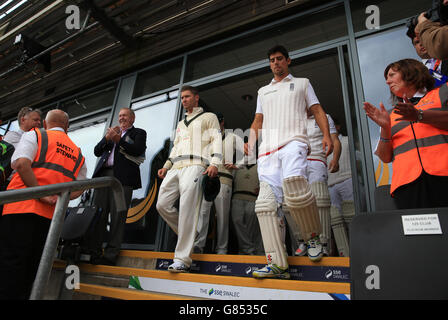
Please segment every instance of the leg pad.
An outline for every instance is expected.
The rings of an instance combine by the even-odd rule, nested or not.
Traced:
[[[305,241],[307,241],[313,237],[313,235],[318,235],[322,233],[322,229],[315,198],[307,181],[304,177],[299,176],[287,178],[283,181],[283,187],[285,203],[288,207],[291,214],[299,228]]]
[[[274,194],[270,186],[265,182],[260,182],[260,192],[255,204],[255,212],[256,212],[260,227],[265,250],[265,254],[269,264],[275,264],[280,267],[284,268],[288,267],[286,248],[282,239],[278,216],[277,213],[277,202]]]

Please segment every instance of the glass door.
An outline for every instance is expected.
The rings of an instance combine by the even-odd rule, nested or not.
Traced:
[[[142,188],[133,191],[131,206],[128,212],[122,248],[155,250],[157,241],[163,228],[161,223],[161,219],[156,209],[157,196],[160,185],[160,179],[157,178],[157,170],[161,168],[169,154],[170,140],[174,136],[173,131],[173,125],[177,110],[177,91],[175,91],[133,103],[131,106],[135,113],[135,121],[134,126],[145,130],[147,134],[147,147],[145,155],[146,159],[140,166],[140,170],[142,182]]]
[[[349,136],[350,145],[349,150],[354,189],[356,212],[366,211],[366,204],[365,163],[363,153],[361,148],[359,122],[355,110],[356,109],[348,57],[346,41],[328,48],[316,50],[312,53],[290,53],[292,61],[290,71],[293,76],[309,79],[324,110],[335,120],[340,123],[342,133]],[[268,84],[272,79],[272,73],[266,61],[263,67],[235,76],[213,82],[200,86],[200,96],[204,107],[209,111],[223,113],[225,120],[225,130],[232,129],[236,132],[247,133],[255,115],[258,88]],[[238,246],[232,238],[232,226],[230,232],[229,254]]]

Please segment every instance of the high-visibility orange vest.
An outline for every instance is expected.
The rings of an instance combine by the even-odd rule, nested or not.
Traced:
[[[80,149],[72,142],[65,132],[53,130],[34,129],[37,135],[37,141],[38,147],[35,159],[32,163],[32,169],[37,179],[39,185],[46,185],[74,181],[78,175],[81,168],[85,160],[81,153]],[[55,206],[44,203],[35,199],[6,204],[4,205],[3,214],[33,213],[47,218],[52,219]],[[27,188],[18,173],[16,173],[9,184],[7,190],[20,189]]]
[[[428,124],[405,121],[396,121],[402,116],[391,112],[392,139],[393,153],[394,158],[392,164],[393,170],[391,186],[391,194],[399,187],[410,183],[414,181],[421,175],[423,170],[430,175],[439,176],[448,176],[448,131],[440,129]],[[448,112],[448,88],[446,84],[441,87],[428,92],[419,102],[415,107],[422,110],[438,110]]]

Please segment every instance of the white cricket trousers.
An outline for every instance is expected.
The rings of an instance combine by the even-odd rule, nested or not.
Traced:
[[[217,232],[216,253],[221,254],[227,254],[228,247],[229,227],[229,219],[231,202],[232,192],[232,187],[226,184],[222,183],[221,184],[219,193],[213,202],[203,200],[201,207],[198,226],[198,236],[195,242],[195,246],[197,246],[203,250],[205,246],[210,218],[210,213],[213,203],[215,204],[217,223]]]
[[[191,255],[195,238],[198,218],[203,195],[201,184],[202,175],[205,170],[203,166],[194,165],[178,169],[173,169],[169,170],[161,185],[158,197],[157,208],[160,215],[178,236],[177,244],[175,249],[174,262],[181,262],[190,267],[192,262]],[[173,206],[178,198],[179,200],[179,211]]]
[[[307,174],[306,176],[309,184],[311,184],[315,182],[323,182],[327,183],[328,179],[328,170],[326,164],[321,161],[309,160],[307,160]]]
[[[343,201],[353,201],[354,198],[353,193],[353,189],[352,178],[349,178],[345,180],[330,187],[329,186],[329,191],[331,199],[331,204],[336,207],[341,211]]]
[[[308,146],[304,143],[297,141],[291,141],[279,150],[271,154],[260,157],[257,163],[258,167],[257,168],[260,182],[262,181],[268,183],[272,189],[276,197],[277,202],[282,205],[283,201],[283,188],[282,183],[285,178],[299,176],[307,177],[307,156]]]

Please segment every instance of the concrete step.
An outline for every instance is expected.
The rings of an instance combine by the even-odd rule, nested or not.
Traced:
[[[206,254],[192,254],[193,261],[207,261],[230,262],[243,263],[266,264],[266,260],[265,256],[243,255],[228,255]],[[168,252],[141,251],[135,250],[122,250],[119,257],[118,264],[126,264],[135,259],[135,261],[153,259],[174,259],[174,252]],[[350,261],[348,257],[324,257],[318,262],[312,262],[308,257],[296,257],[288,256],[288,263],[291,265],[314,266],[331,266],[350,267]]]
[[[230,255],[202,254],[192,254],[193,261],[190,272],[192,273],[247,277],[251,277],[252,271],[262,268],[266,265],[266,258],[262,256]],[[292,280],[342,282],[350,283],[350,260],[346,257],[325,257],[319,262],[311,262],[308,257],[288,257],[289,271]],[[154,270],[167,270],[174,257],[174,253],[124,250],[122,251],[118,262],[118,266],[123,266],[136,267]]]
[[[122,250],[116,266],[105,266],[86,264],[79,264],[81,288],[73,293],[73,299],[100,299],[104,297],[119,299],[180,299],[234,299],[246,294],[245,298],[254,296],[268,299],[278,297],[289,299],[319,299],[329,297],[347,299],[350,293],[350,279],[332,279],[334,273],[346,276],[349,269],[349,258],[327,257],[316,263],[312,262],[306,257],[289,257],[290,271],[304,273],[306,277],[315,273],[320,275],[310,280],[302,280],[256,279],[251,276],[251,272],[244,272],[267,264],[264,256],[223,255],[205,254],[193,254],[192,272],[188,273],[172,273],[165,270],[175,255],[171,252],[158,252],[127,250]],[[56,261],[54,265],[54,271],[65,269],[66,264],[62,261]]]

